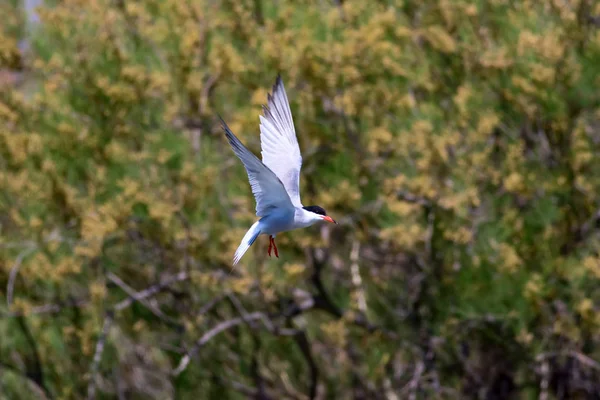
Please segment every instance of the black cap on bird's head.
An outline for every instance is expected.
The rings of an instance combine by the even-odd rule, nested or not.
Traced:
[[[310,212],[323,216],[322,220],[336,224],[337,224],[337,222],[327,215],[326,211],[322,207],[314,205],[310,206],[305,206],[302,208]]]

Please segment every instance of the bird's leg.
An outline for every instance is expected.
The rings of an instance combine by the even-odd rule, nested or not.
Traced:
[[[273,238],[272,237],[272,242],[275,254],[277,258],[279,258],[278,251],[277,247],[275,243],[275,239]]]
[[[273,243],[274,243],[273,238],[272,236],[269,236],[269,240],[270,240],[268,251],[268,255],[271,256],[272,247]]]

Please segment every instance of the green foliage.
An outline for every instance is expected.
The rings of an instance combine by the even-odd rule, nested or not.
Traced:
[[[568,387],[568,396],[599,394],[599,346],[600,214],[600,33],[597,29],[600,7],[591,1],[480,1],[474,0],[294,2],[175,0],[113,1],[51,1],[39,9],[41,23],[27,38],[31,48],[24,54],[17,44],[25,35],[23,10],[16,1],[0,6],[4,19],[0,36],[0,391],[19,398],[116,397],[118,393],[141,398],[243,398],[263,390],[274,398],[303,398],[314,392],[327,398],[418,396],[444,398],[534,396]],[[304,159],[301,186],[304,204],[321,204],[341,224],[277,236],[281,259],[268,259],[260,239],[232,272],[231,257],[253,218],[254,205],[244,171],[226,143],[218,124],[218,113],[251,149],[259,154],[258,115],[278,71],[284,78]],[[23,80],[5,79],[11,74],[23,74]]]

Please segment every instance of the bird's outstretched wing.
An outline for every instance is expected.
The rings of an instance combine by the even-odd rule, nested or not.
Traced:
[[[296,135],[290,107],[283,83],[279,75],[272,90],[272,95],[268,94],[268,106],[263,106],[264,116],[260,115],[260,124],[262,156],[263,163],[272,170],[283,184],[293,205],[302,208],[299,190],[299,176],[302,163],[302,159]]]
[[[275,208],[285,208],[294,209],[284,186],[278,177],[251,152],[245,147],[229,128],[222,118],[221,123],[230,144],[234,152],[242,162],[246,169],[253,194],[256,200],[256,216],[263,217]]]

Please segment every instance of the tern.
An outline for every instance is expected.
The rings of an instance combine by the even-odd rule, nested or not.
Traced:
[[[276,234],[296,229],[308,227],[316,223],[324,221],[336,224],[335,220],[330,217],[321,206],[303,206],[300,199],[299,179],[302,160],[289,104],[282,79],[278,76],[272,90],[272,94],[267,95],[268,105],[263,107],[263,115],[260,115],[260,134],[262,161],[246,148],[230,129],[221,117],[221,124],[226,136],[235,154],[242,162],[246,170],[252,191],[256,201],[256,214],[260,219],[253,224],[244,236],[234,255],[233,263],[234,267],[261,233],[269,236],[268,256],[274,250],[275,256],[280,257],[275,241]]]

